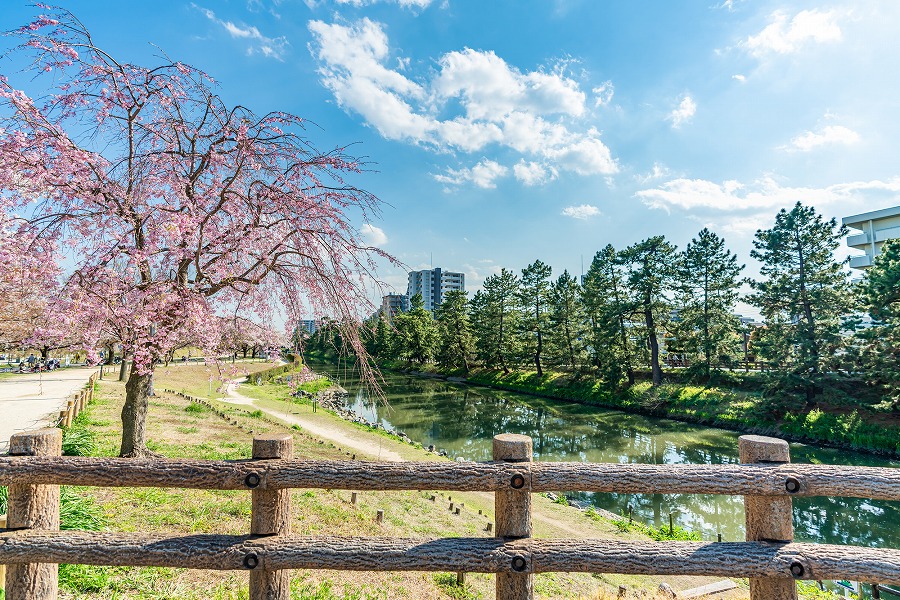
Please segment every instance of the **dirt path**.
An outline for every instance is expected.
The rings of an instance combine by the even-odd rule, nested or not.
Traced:
[[[226,387],[227,398],[222,398],[223,401],[235,404],[252,406],[274,417],[290,424],[296,424],[317,437],[330,440],[344,447],[351,448],[370,455],[380,460],[400,462],[405,460],[400,454],[383,446],[380,441],[376,443],[369,440],[357,438],[339,428],[311,415],[303,415],[299,413],[288,412],[257,406],[253,399],[239,393],[237,389],[244,380],[232,380]]]

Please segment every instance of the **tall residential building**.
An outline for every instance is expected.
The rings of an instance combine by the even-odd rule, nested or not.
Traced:
[[[854,268],[865,269],[872,265],[875,257],[879,255],[884,242],[891,239],[900,238],[900,206],[885,209],[842,218],[842,223],[848,227],[857,230],[862,233],[849,235],[847,239],[847,246],[865,252],[864,256],[855,256],[850,258],[850,266]]]
[[[407,295],[410,299],[417,293],[422,295],[425,309],[434,312],[440,307],[445,293],[451,290],[458,290],[465,291],[465,277],[463,273],[444,271],[440,268],[410,272],[408,276],[408,284]]]
[[[409,311],[409,296],[402,294],[392,294],[384,295],[382,300],[381,313],[391,319],[399,312],[405,312]]]

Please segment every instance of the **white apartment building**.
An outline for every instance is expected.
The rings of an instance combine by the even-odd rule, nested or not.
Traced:
[[[408,284],[407,295],[410,299],[417,293],[422,295],[425,309],[434,312],[440,307],[445,293],[451,290],[458,290],[465,291],[465,277],[463,273],[444,271],[440,268],[435,268],[430,270],[413,271],[408,274]]]
[[[883,209],[842,218],[842,223],[848,227],[861,233],[851,233],[847,239],[847,246],[865,252],[864,256],[855,256],[850,258],[850,268],[865,269],[871,266],[876,256],[878,256],[885,241],[892,239],[900,238],[900,206]]]
[[[383,295],[381,310],[380,309],[381,314],[386,315],[390,321],[398,312],[408,312],[410,307],[409,302],[409,296],[402,294],[389,294],[384,296]]]

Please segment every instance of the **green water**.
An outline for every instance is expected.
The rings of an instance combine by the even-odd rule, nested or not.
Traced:
[[[453,456],[482,462],[491,459],[491,439],[497,433],[521,433],[533,437],[535,460],[659,464],[718,464],[738,462],[736,432],[507,392],[389,373],[385,374],[386,405],[370,398],[365,390],[331,366],[316,365],[340,381],[349,392],[348,406],[356,413],[391,430],[399,430],[426,446],[431,444]],[[795,540],[802,541],[900,548],[900,503],[848,498],[794,498]],[[704,539],[744,540],[743,498],[717,495],[657,494],[650,495],[575,493],[574,498],[623,515],[630,506],[638,520],[666,527],[671,512],[676,523],[702,533]],[[798,444],[791,444],[792,462],[899,467],[900,463],[869,455]]]

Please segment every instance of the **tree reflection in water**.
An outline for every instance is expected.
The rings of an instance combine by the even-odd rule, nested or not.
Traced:
[[[447,451],[450,456],[479,461],[491,460],[491,438],[498,433],[521,433],[533,437],[535,460],[659,464],[720,464],[737,462],[737,433],[729,431],[528,396],[388,373],[384,376],[387,405],[371,400],[365,390],[344,383],[351,391],[347,405],[370,421],[378,421],[389,430],[402,430],[414,440]],[[795,539],[805,541],[900,548],[900,503],[850,498],[794,498]],[[670,512],[679,525],[701,532],[704,538],[714,540],[720,532],[724,540],[732,541],[744,539],[743,498],[717,495],[661,494],[644,495],[578,493],[573,497],[623,515],[630,506],[636,518],[660,526],[667,525]],[[793,462],[900,467],[900,463],[873,456],[795,444],[791,446]],[[319,364],[317,368],[340,380],[341,373]]]

